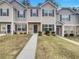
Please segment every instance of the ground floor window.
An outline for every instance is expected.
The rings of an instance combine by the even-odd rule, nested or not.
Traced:
[[[1,33],[6,33],[6,24],[1,24]]]
[[[65,26],[64,29],[65,27],[64,33],[69,33],[67,34],[74,33],[75,33],[76,29],[76,27],[74,26]]]
[[[26,31],[27,29],[27,28],[26,24],[16,24],[15,26],[15,30],[18,31]]]
[[[45,31],[54,31],[54,25],[52,24],[43,24],[42,28],[44,32]]]

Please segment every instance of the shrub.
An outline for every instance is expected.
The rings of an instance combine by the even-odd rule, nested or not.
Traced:
[[[50,31],[45,31],[45,35],[50,36]]]
[[[78,36],[79,38],[79,35],[77,35]]]
[[[21,31],[20,34],[23,34]]]
[[[24,34],[27,34],[25,31]]]
[[[54,37],[56,35],[55,32],[51,32],[51,33]]]
[[[42,32],[40,30],[38,33],[39,36],[42,36]]]
[[[14,34],[17,34],[15,31]]]
[[[70,34],[70,36],[74,36],[74,34]]]
[[[68,34],[64,34],[64,37],[68,37]]]

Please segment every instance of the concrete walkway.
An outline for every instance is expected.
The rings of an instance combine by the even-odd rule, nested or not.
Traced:
[[[4,36],[6,34],[0,34],[0,36]]]
[[[36,48],[37,44],[37,37],[38,35],[37,34],[33,34],[33,35],[30,40],[26,45],[19,55],[18,55],[16,59],[35,59]]]
[[[74,41],[63,37],[59,36],[58,37],[67,41],[76,45],[79,45],[79,42]]]

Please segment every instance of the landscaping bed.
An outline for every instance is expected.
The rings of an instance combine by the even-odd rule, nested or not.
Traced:
[[[47,36],[43,35],[45,36],[39,36],[38,38],[38,42],[36,54],[36,59],[79,59],[79,46],[76,45],[68,42],[55,36]]]
[[[17,34],[19,35],[12,35],[14,36],[8,35],[0,37],[0,59],[16,59],[17,56],[23,48],[28,41],[31,36],[32,35]]]

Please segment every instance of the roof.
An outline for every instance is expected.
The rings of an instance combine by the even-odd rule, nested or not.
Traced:
[[[32,9],[40,9],[40,7],[34,7],[30,6],[27,8]]]
[[[24,7],[26,6],[21,3],[15,0],[14,0],[9,3],[11,3],[15,2],[22,6],[23,7]]]
[[[69,10],[74,13],[76,12],[72,9],[70,8],[61,8],[57,11],[60,12],[62,10]]]
[[[12,6],[8,1],[5,1],[1,0],[0,3],[0,5],[4,3],[10,4],[9,6]]]
[[[57,7],[58,6],[53,3],[49,1],[47,1],[39,5],[41,7],[48,3],[55,7],[56,9]]]

